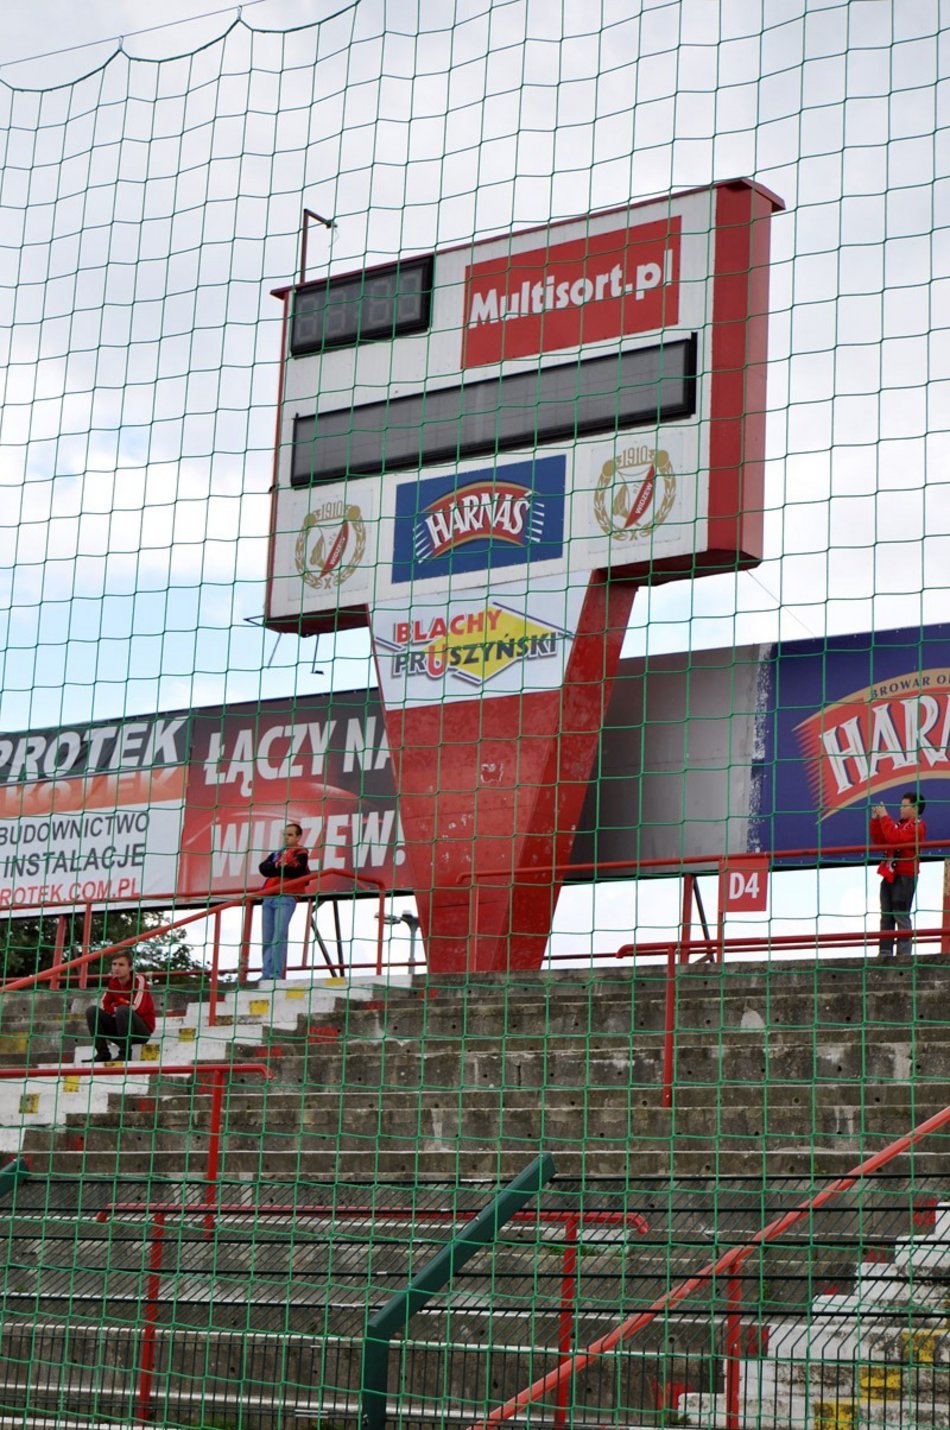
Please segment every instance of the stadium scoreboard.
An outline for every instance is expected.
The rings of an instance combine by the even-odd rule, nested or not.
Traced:
[[[265,622],[273,628],[312,633],[367,623],[373,610],[539,579],[572,584],[598,568],[637,583],[752,565],[761,560],[769,219],[780,201],[759,186],[743,179],[279,289],[284,319]]]

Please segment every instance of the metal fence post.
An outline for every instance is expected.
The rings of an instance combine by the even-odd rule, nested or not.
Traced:
[[[386,1422],[390,1342],[393,1335],[407,1325],[413,1315],[425,1305],[434,1293],[442,1289],[473,1256],[496,1239],[499,1231],[555,1174],[555,1164],[549,1154],[541,1154],[524,1170],[409,1282],[407,1287],[392,1298],[369,1319],[363,1345],[361,1384],[361,1430],[384,1430]]]

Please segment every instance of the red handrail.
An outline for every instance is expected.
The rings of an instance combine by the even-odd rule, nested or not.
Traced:
[[[0,984],[0,993],[19,990],[57,979],[64,973],[72,969],[86,970],[90,964],[109,958],[126,949],[137,946],[201,919],[216,918],[229,909],[241,907],[250,908],[265,896],[262,890],[256,890],[213,905],[152,929],[146,930],[98,950],[88,952],[66,962],[54,963],[50,968]],[[326,870],[284,883],[286,893],[301,894],[313,886],[316,893],[321,879],[348,879],[375,887],[378,891],[381,913],[383,911],[387,886],[381,878],[351,870]],[[377,972],[382,973],[383,953],[383,925],[380,921],[377,939]],[[91,917],[91,904],[87,904],[84,922],[84,941],[88,941],[88,927]],[[213,995],[217,994],[217,970],[213,967]],[[17,905],[19,909],[33,906]],[[216,954],[220,944],[216,939]]]
[[[472,869],[457,876],[455,883],[459,885],[501,879],[513,880],[520,876],[549,878],[584,872],[660,869],[681,870],[689,866],[705,865],[717,870],[731,860],[747,857],[747,853],[759,853],[773,862],[811,858],[823,860],[850,854],[871,858],[875,850],[890,847],[887,842],[869,841],[859,844],[753,851],[737,851],[729,856],[719,852],[700,855],[619,860],[574,862],[563,861],[535,866],[518,866],[483,870]],[[915,846],[920,851],[950,850],[950,839],[927,839]]]
[[[255,1218],[273,1216],[313,1217],[358,1220],[403,1219],[417,1223],[421,1221],[456,1222],[473,1220],[479,1213],[472,1211],[456,1211],[440,1208],[374,1207],[350,1207],[337,1204],[269,1204],[265,1206],[249,1206],[245,1203],[218,1203],[216,1213],[223,1216],[247,1216]],[[549,1209],[526,1209],[514,1214],[509,1221],[568,1226],[576,1218],[584,1225],[630,1225],[641,1235],[649,1233],[649,1224],[640,1213],[603,1210],[572,1212]],[[185,1206],[172,1202],[115,1202],[106,1209],[108,1213],[169,1213],[205,1215],[205,1209]]]
[[[872,933],[864,931],[803,935],[752,936],[729,939],[689,939],[687,951],[706,950],[698,961],[723,961],[727,950],[734,952],[769,952],[775,947],[788,949],[805,948],[818,950],[824,947],[837,948],[866,945],[872,941],[880,941],[884,934],[876,930]],[[626,944],[616,951],[614,958],[650,956],[655,954],[666,958],[664,1033],[662,1062],[663,1107],[669,1109],[672,1105],[675,1072],[674,1043],[677,1020],[677,982],[685,959],[677,953],[682,951],[682,944],[667,940],[648,944]],[[909,931],[904,937],[915,944],[947,937],[945,928]]]
[[[139,1418],[143,1425],[152,1419],[152,1387],[154,1372],[157,1334],[158,1306],[163,1267],[165,1220],[163,1213],[159,1213],[154,1217],[148,1263],[149,1273],[141,1348],[137,1398]]]
[[[769,1223],[747,1242],[731,1249],[655,1301],[647,1310],[638,1313],[596,1341],[584,1351],[564,1359],[555,1370],[540,1378],[473,1426],[471,1430],[487,1430],[510,1419],[520,1411],[560,1388],[566,1382],[619,1345],[628,1341],[665,1310],[685,1300],[709,1281],[735,1269],[758,1247],[773,1242],[826,1203],[847,1190],[950,1122],[950,1105],[855,1167],[844,1176],[832,1182],[819,1193]]]
[[[236,1075],[256,1074],[267,1080],[274,1076],[266,1064],[258,1062],[196,1062],[189,1064],[146,1064],[136,1063],[60,1065],[34,1068],[0,1068],[0,1080],[16,1080],[71,1077],[131,1077],[182,1076],[199,1077],[211,1073],[212,1083],[212,1105],[206,1173],[205,1206],[210,1216],[217,1201],[224,1085],[226,1080]]]
[[[153,1233],[149,1265],[150,1277],[147,1296],[139,1382],[139,1411],[144,1422],[149,1418],[154,1360],[154,1335],[162,1266],[162,1246],[167,1216],[202,1215],[208,1231],[215,1216],[265,1217],[270,1216],[370,1220],[376,1225],[384,1218],[398,1218],[415,1223],[423,1221],[459,1222],[473,1220],[479,1213],[438,1208],[351,1207],[335,1204],[247,1206],[243,1203],[194,1208],[166,1202],[129,1203],[117,1202],[98,1214],[100,1221],[113,1214],[132,1213],[153,1217]],[[563,1354],[574,1343],[576,1320],[576,1266],[579,1229],[586,1225],[630,1225],[641,1235],[649,1233],[649,1225],[641,1213],[612,1211],[563,1211],[534,1208],[514,1213],[511,1221],[534,1224],[552,1224],[564,1227],[558,1348]],[[566,1399],[555,1417],[555,1424],[563,1425],[567,1417]]]

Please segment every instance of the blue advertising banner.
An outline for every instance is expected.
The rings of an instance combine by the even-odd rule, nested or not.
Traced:
[[[562,558],[564,547],[566,456],[552,455],[401,483],[396,490],[392,580],[394,584],[471,572],[527,567],[532,563]]]
[[[838,636],[777,646],[768,680],[762,681],[756,745],[762,759],[756,774],[749,848],[777,851],[867,844],[870,809],[882,802],[896,818],[902,793],[915,789],[927,800],[927,838],[942,838],[950,824],[950,624]]]

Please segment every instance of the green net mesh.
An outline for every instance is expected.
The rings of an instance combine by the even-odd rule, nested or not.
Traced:
[[[950,726],[945,386],[947,363],[947,14],[935,0],[850,0],[363,3],[297,29],[266,30],[250,9],[208,40],[172,30],[127,43],[84,74],[85,51],[0,68],[0,188],[2,693],[0,697],[0,1226],[3,1236],[0,1421],[19,1426],[169,1425],[274,1430],[504,1424],[822,1430],[950,1424],[945,838]],[[532,720],[504,724],[489,690],[462,733],[445,709],[413,733],[393,720],[396,661],[450,662],[441,595],[393,545],[405,512],[368,506],[377,464],[394,483],[416,468],[426,480],[487,471],[495,530],[446,556],[444,574],[499,630],[464,629],[481,695],[496,676],[527,710],[543,660],[575,636],[590,572],[640,541],[636,601],[585,634],[601,710],[575,763],[576,690],[556,707],[549,764],[532,765]],[[722,236],[744,224],[695,207],[744,178],[771,213],[771,254],[749,245],[728,303],[711,282]],[[563,221],[586,255],[651,203],[628,296],[622,259],[571,273],[561,306],[551,252]],[[511,809],[541,809],[533,830],[503,826],[483,853],[476,828],[506,743],[523,766]],[[504,575],[524,472],[538,560],[537,604]],[[714,392],[714,333],[758,321],[769,351],[732,360],[734,411]],[[741,414],[754,418],[728,469],[762,479],[731,494],[702,442]],[[707,500],[736,528],[751,489],[761,548],[706,548]],[[586,508],[564,501],[556,543],[557,462],[578,473],[596,444]],[[316,882],[283,895],[285,830],[299,828]],[[530,933],[538,956],[478,962],[500,907],[502,952]],[[413,591],[385,631],[366,612],[401,581]],[[425,793],[458,795],[450,824],[418,816]],[[474,314],[464,341],[445,294],[465,286]],[[468,873],[435,894],[436,872],[451,855]],[[516,1206],[505,1189],[528,1168],[539,1185]],[[466,269],[481,260],[501,283],[493,299]],[[588,311],[567,341],[555,323],[570,306]],[[468,1260],[461,1250],[490,1206],[489,1231]],[[458,775],[464,744],[477,771],[477,797]],[[464,552],[487,551],[481,587]]]

